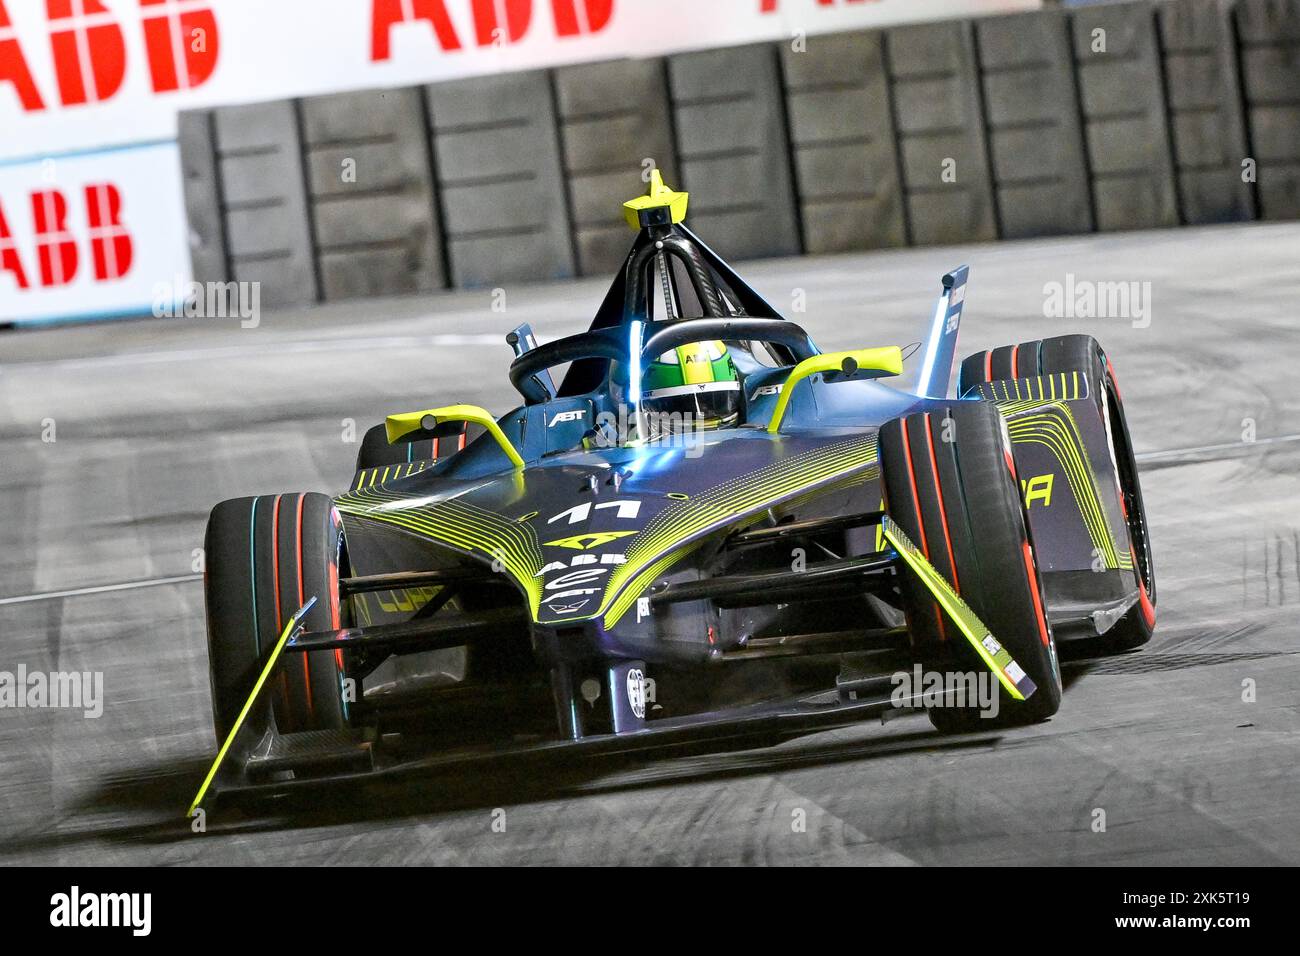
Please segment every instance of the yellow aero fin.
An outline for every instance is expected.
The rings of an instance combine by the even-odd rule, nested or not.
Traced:
[[[875,378],[901,374],[902,368],[902,352],[898,346],[875,348],[823,353],[808,358],[796,365],[784,383],[767,429],[770,434],[778,431],[795,387],[806,378],[817,373],[842,372],[846,377]]]
[[[462,421],[482,425],[498,444],[516,469],[524,469],[525,462],[504,434],[491,414],[479,406],[461,404],[413,412],[401,413],[388,416],[385,423],[387,440],[391,444],[410,438],[414,433],[431,432],[441,423],[451,421]]]
[[[307,613],[316,603],[317,598],[313,596],[294,613],[286,624],[246,701],[231,728],[187,812],[187,817],[193,817],[195,811],[199,808],[228,752],[278,660],[285,645],[292,635],[300,629],[300,623]]]
[[[647,194],[635,198],[623,204],[624,216],[631,229],[637,230],[652,225],[683,222],[686,214],[688,202],[688,193],[672,190],[664,184],[660,171],[656,168],[650,171],[650,184]]]
[[[881,528],[885,537],[931,593],[1009,694],[1016,700],[1024,700],[1036,691],[1036,685],[954,589],[893,520],[886,516],[882,520]]]

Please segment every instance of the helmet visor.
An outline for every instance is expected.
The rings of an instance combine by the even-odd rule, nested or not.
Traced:
[[[738,417],[740,394],[740,383],[733,380],[672,386],[656,389],[646,394],[642,403],[642,413],[647,425],[647,430],[651,435],[679,434],[698,429],[719,428],[734,424]]]

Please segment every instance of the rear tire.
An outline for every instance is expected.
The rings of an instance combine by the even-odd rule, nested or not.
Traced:
[[[917,413],[887,422],[880,431],[881,465],[887,511],[1033,680],[1038,689],[1025,701],[1016,701],[999,685],[998,717],[984,720],[977,708],[948,706],[928,710],[932,722],[939,730],[955,732],[1031,723],[1048,718],[1059,709],[1062,690],[1054,643],[1042,600],[1042,588],[1022,508],[1014,467],[1000,413],[992,403],[962,402],[937,412]],[[918,577],[905,569],[900,583],[915,653],[926,670],[962,669],[982,673],[988,669]]]
[[[1138,589],[1138,602],[1101,637],[1103,650],[1116,652],[1134,649],[1149,642],[1156,622],[1156,593],[1151,546],[1135,458],[1113,367],[1095,337],[1081,334],[1071,334],[999,348],[969,356],[961,364],[957,389],[962,396],[982,382],[1078,371],[1087,380],[1090,396],[1095,400],[1109,432],[1121,502],[1124,509]]]
[[[209,662],[215,732],[219,744],[224,741],[282,631],[292,615],[314,595],[317,601],[303,620],[308,631],[340,628],[339,569],[343,554],[342,526],[331,499],[324,494],[306,493],[234,499],[218,504],[210,515],[205,541],[207,568],[205,576]],[[308,654],[283,654],[258,705],[246,720],[258,736],[272,724],[280,732],[337,729],[347,726],[347,710],[342,691],[343,652],[319,651]]]

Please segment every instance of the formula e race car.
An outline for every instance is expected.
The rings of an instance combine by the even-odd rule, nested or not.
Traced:
[[[526,325],[506,336],[515,354],[508,375],[523,404],[500,417],[458,403],[394,414],[366,433],[349,490],[334,497],[313,492],[241,498],[216,505],[206,532],[206,601],[212,700],[219,755],[200,793],[274,789],[360,773],[380,775],[497,755],[561,750],[592,753],[743,738],[777,739],[923,705],[940,731],[957,732],[1038,722],[1057,712],[1062,693],[1056,641],[1088,639],[1111,651],[1147,642],[1155,625],[1155,580],[1138,476],[1114,370],[1094,338],[1069,334],[968,356],[948,397],[968,269],[945,274],[912,392],[890,387],[905,358],[895,344],[823,354],[800,326],[780,315],[684,224],[688,195],[668,189],[654,172],[648,193],[624,205],[637,238],[587,332],[540,344]]]

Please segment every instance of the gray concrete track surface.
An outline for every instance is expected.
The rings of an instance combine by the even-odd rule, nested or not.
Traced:
[[[965,260],[972,268],[961,352],[1076,330],[1097,334],[1115,362],[1139,452],[1158,568],[1160,619],[1155,641],[1139,654],[1070,664],[1061,714],[1034,728],[942,739],[917,717],[829,732],[768,748],[536,771],[487,770],[274,819],[214,816],[208,833],[192,836],[181,816],[212,752],[201,588],[192,581],[15,602],[7,599],[189,574],[209,508],[223,497],[296,490],[338,490],[348,479],[357,446],[344,440],[347,418],[361,431],[384,414],[458,399],[502,411],[511,405],[503,332],[526,320],[546,337],[583,329],[606,285],[587,281],[418,298],[341,304],[267,315],[254,330],[230,320],[147,321],[0,334],[0,669],[103,671],[106,708],[97,720],[66,710],[0,709],[0,861],[52,863],[398,864],[435,863],[1300,864],[1300,477],[1300,225],[1276,223],[750,263],[743,271],[777,305],[805,324],[824,348],[913,342],[923,337],[942,271]],[[1150,282],[1150,320],[1044,318],[1044,284],[1078,280]],[[493,830],[495,808],[505,810],[505,832]]]

